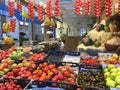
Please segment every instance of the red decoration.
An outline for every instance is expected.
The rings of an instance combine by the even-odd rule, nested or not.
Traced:
[[[8,11],[10,16],[14,16],[14,1],[10,0],[8,0]]]
[[[105,0],[105,13],[106,17],[108,17],[112,16],[112,0]]]
[[[54,15],[56,16],[60,16],[60,0],[54,0],[54,5],[55,3],[54,10]]]
[[[52,1],[51,0],[47,0],[46,11],[47,17],[50,18],[52,17]]]
[[[119,0],[118,5],[118,13],[120,16],[120,0]]]
[[[28,1],[28,17],[31,19],[35,18],[34,17],[34,2]]]
[[[94,16],[98,18],[99,16],[100,18],[101,8],[101,0],[95,0],[94,3]]]
[[[84,5],[83,4],[83,2],[82,4],[80,0],[76,0],[75,3],[75,14],[78,15],[80,14],[80,6]]]
[[[91,2],[93,1],[89,0],[85,3],[85,15],[90,15],[91,7]]]
[[[16,20],[17,19],[14,18],[10,19],[10,27],[12,32],[15,32],[16,26]]]
[[[44,9],[42,5],[38,4],[38,20],[41,21],[42,21],[44,13],[43,14],[44,10]]]
[[[20,13],[22,10],[22,3],[20,2],[16,2],[17,6],[17,9]]]

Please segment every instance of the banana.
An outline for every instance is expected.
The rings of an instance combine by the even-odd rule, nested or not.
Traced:
[[[28,16],[26,12],[27,11],[22,11],[21,15],[23,16],[21,17],[28,18]]]
[[[6,33],[6,27],[5,29],[6,23],[3,23],[2,29],[4,33],[5,31]]]

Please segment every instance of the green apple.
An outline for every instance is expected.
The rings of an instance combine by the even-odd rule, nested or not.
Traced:
[[[120,71],[118,71],[117,74],[118,75],[120,76]]]
[[[116,88],[120,88],[120,85],[117,85]]]
[[[106,67],[104,70],[104,73],[109,71],[108,70]]]
[[[107,68],[109,69],[107,70],[112,70],[110,69],[114,68],[116,67],[112,64],[108,64]]]
[[[106,78],[110,76],[110,72],[105,72],[104,75],[105,79]]]
[[[4,75],[6,73],[4,71],[0,71],[0,75]]]
[[[109,71],[112,73],[117,73],[117,68],[113,68]]]
[[[105,79],[106,81],[111,80],[111,79],[112,78],[108,77]]]
[[[117,77],[116,75],[115,82],[118,84],[120,84],[120,75],[118,75]]]
[[[117,67],[117,70],[120,71],[120,67]]]
[[[106,83],[107,86],[110,87],[115,87],[116,84],[115,81],[111,80],[108,80]]]
[[[117,75],[117,74],[118,73],[114,72],[110,74],[110,78],[113,80],[115,80],[115,79]]]

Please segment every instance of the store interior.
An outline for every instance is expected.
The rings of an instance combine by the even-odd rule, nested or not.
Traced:
[[[0,90],[120,90],[120,0],[0,0]]]

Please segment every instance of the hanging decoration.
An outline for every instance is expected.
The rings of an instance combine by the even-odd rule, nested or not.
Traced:
[[[16,2],[17,6],[17,9],[20,13],[22,10],[22,3],[20,2]]]
[[[34,17],[34,2],[30,1],[28,1],[28,17],[31,19],[35,18]]]
[[[85,15],[88,15],[86,16],[90,15],[91,9],[91,3],[92,1],[91,0],[87,0],[87,2],[85,2]]]
[[[60,16],[60,0],[54,0],[54,5],[55,3],[54,10],[54,15],[56,16]]]
[[[119,0],[118,5],[118,13],[120,16],[120,0]]]
[[[76,0],[75,3],[75,14],[78,15],[80,14],[80,6],[84,5],[81,3],[81,0]]]
[[[94,16],[98,18],[99,16],[100,18],[101,8],[101,0],[95,0],[94,3]]]
[[[14,16],[14,0],[8,0],[8,11],[10,16]]]
[[[10,21],[10,28],[12,32],[15,32],[16,28],[16,19],[15,18],[11,18]]]
[[[106,17],[108,17],[112,16],[112,0],[105,0],[105,13]]]
[[[47,17],[50,18],[52,17],[52,1],[51,0],[47,0],[46,11]]]
[[[38,8],[37,6],[38,10],[38,20],[41,21],[42,21],[44,13],[44,9],[42,5],[38,4]]]

